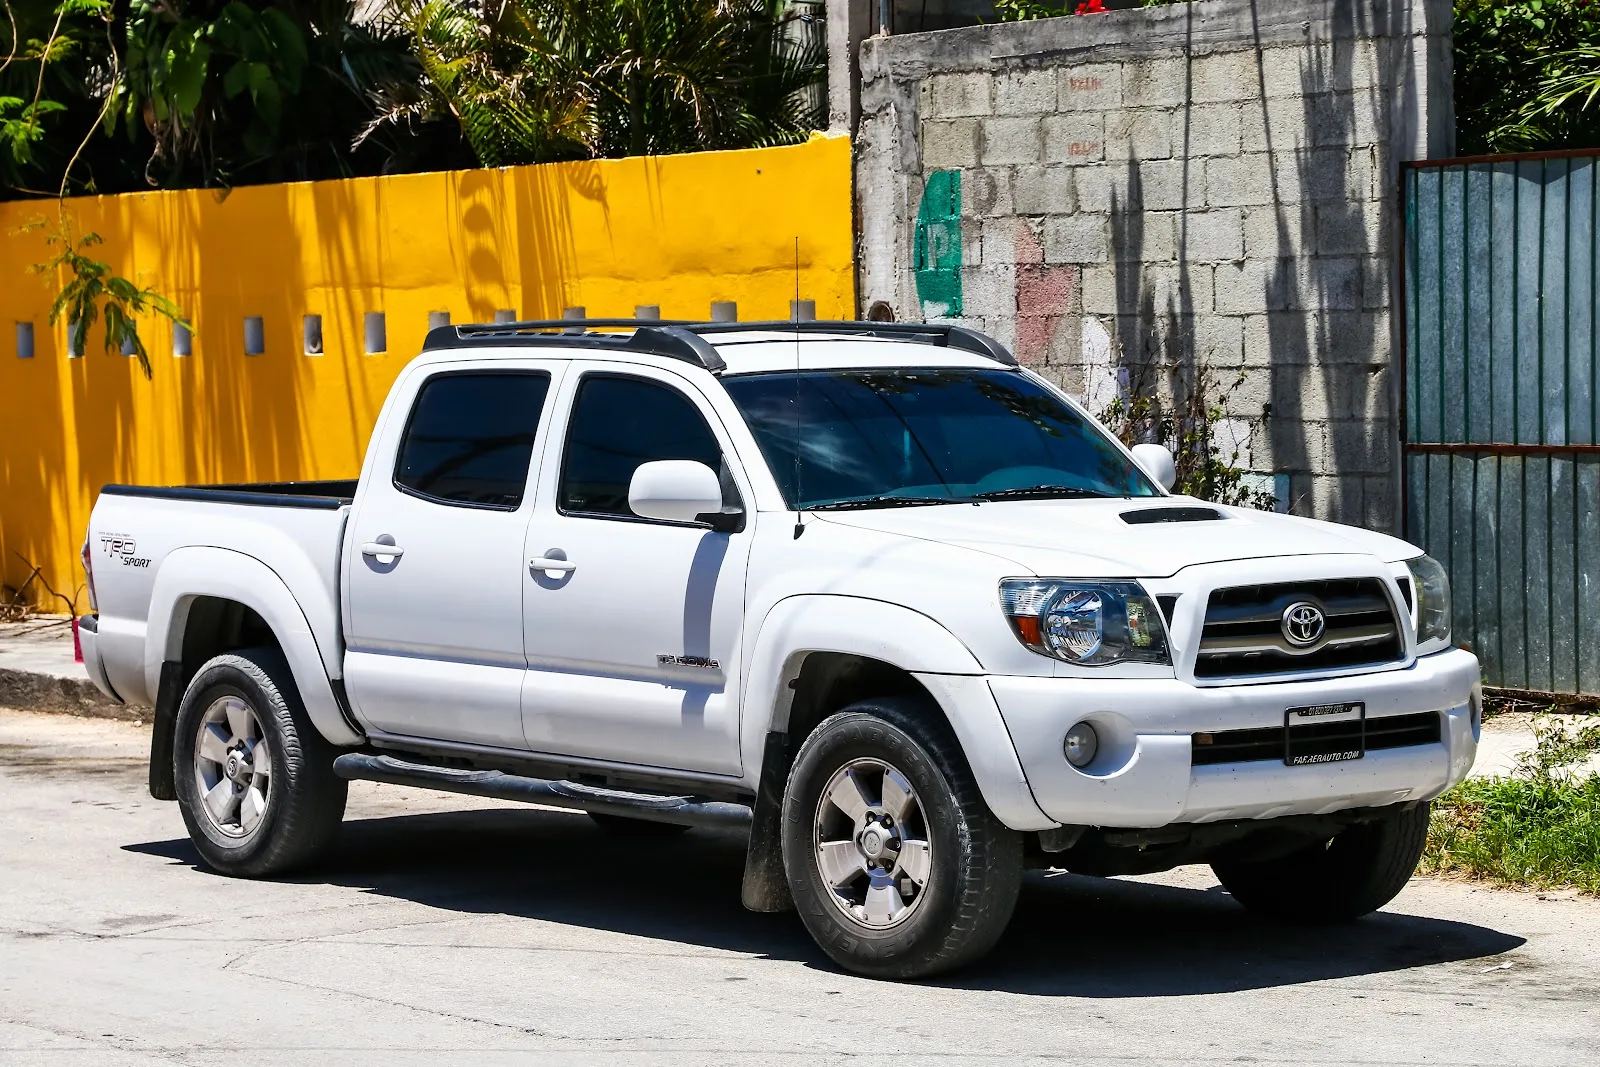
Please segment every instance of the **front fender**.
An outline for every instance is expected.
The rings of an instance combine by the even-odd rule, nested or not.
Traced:
[[[815,652],[838,652],[880,660],[915,675],[943,710],[965,754],[984,800],[1005,825],[1022,831],[1057,826],[1035,803],[1009,733],[985,681],[982,666],[960,640],[931,618],[903,606],[861,597],[820,594],[789,597],[776,603],[762,621],[746,664],[741,726],[743,760],[751,781],[759,783],[767,733],[786,730],[793,692],[789,684],[797,678],[806,656]]]
[[[258,613],[276,636],[313,725],[331,744],[348,746],[362,743],[364,738],[349,726],[336,699],[317,640],[300,605],[278,574],[258,559],[238,552],[214,547],[192,547],[173,550],[162,563],[153,585],[144,653],[144,673],[149,693],[156,693],[163,662],[180,660],[190,608],[197,597],[207,596],[239,602]]]

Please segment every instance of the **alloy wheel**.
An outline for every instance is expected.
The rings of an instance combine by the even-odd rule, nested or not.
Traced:
[[[214,828],[227,837],[246,838],[259,827],[272,801],[272,766],[270,749],[255,711],[240,697],[230,695],[217,698],[203,714],[195,745],[194,772],[202,808]]]
[[[851,919],[869,929],[883,929],[897,925],[912,916],[924,897],[932,868],[933,852],[923,807],[913,786],[902,772],[882,760],[864,758],[851,761],[832,775],[819,800],[814,821],[815,862],[835,904]]]

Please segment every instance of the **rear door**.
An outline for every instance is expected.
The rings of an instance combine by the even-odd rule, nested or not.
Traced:
[[[738,697],[744,590],[752,529],[720,534],[703,525],[640,518],[628,507],[628,486],[635,468],[652,460],[696,460],[720,471],[726,504],[743,504],[747,523],[754,521],[748,482],[730,463],[734,454],[718,417],[692,383],[671,372],[631,366],[588,365],[574,368],[563,387],[566,418],[547,450],[539,500],[528,534],[525,591],[526,646],[530,669],[524,694],[524,723],[528,742],[535,750],[638,765],[729,774],[739,774]]]
[[[523,551],[546,424],[545,411],[564,363],[521,359],[511,366],[498,361],[425,367],[395,387],[410,392],[402,431],[385,434],[355,501],[346,551],[346,677],[352,702],[367,725],[385,733],[479,745],[524,748],[519,696],[526,664],[523,652],[522,587],[526,567]]]

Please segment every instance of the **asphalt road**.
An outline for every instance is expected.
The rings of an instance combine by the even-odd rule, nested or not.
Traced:
[[[794,916],[749,915],[737,904],[743,845],[735,835],[696,831],[676,840],[626,842],[603,835],[584,816],[365,784],[356,787],[337,855],[317,871],[278,882],[229,881],[198,866],[175,808],[144,793],[146,730],[130,725],[0,711],[0,1064],[195,1064],[826,1064],[853,1059],[896,1064],[1159,1063],[1600,1065],[1600,902],[1416,880],[1387,911],[1351,927],[1318,931],[1274,925],[1246,916],[1200,867],[1140,881],[1031,874],[1007,939],[983,966],[928,984],[886,984],[840,975],[811,944]]]

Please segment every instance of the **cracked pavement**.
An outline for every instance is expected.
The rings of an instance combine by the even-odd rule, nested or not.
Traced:
[[[153,801],[144,790],[148,726],[0,710],[0,1065],[328,1064],[818,1064],[890,1058],[908,1064],[1217,1063],[1522,1065],[1600,1063],[1600,901],[1418,879],[1383,913],[1350,927],[1308,931],[1251,919],[1198,867],[1144,879],[1098,880],[1042,871],[1030,875],[1008,936],[984,965],[931,983],[898,985],[848,977],[831,968],[792,915],[753,916],[737,903],[743,844],[738,835],[698,830],[671,840],[609,838],[580,814],[355,782],[343,835],[326,864],[288,880],[226,880],[198,866],[175,805]]]

